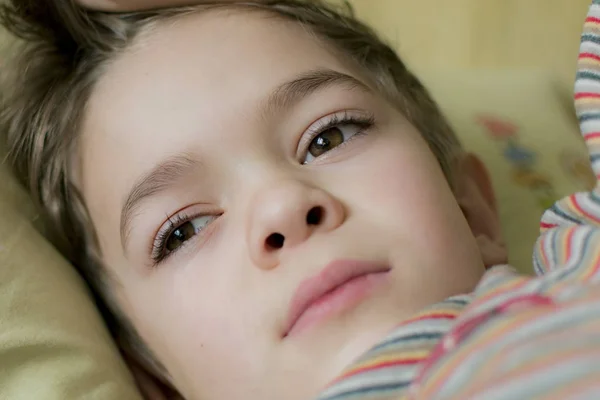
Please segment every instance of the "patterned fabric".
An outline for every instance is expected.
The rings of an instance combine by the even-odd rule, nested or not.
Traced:
[[[321,394],[318,400],[343,400],[347,399],[374,400],[394,399],[404,392],[414,379],[420,366],[429,355],[432,347],[436,345],[453,324],[455,319],[469,302],[469,296],[456,296],[428,308],[405,321],[381,342],[373,348],[348,369]]]
[[[452,298],[428,308],[402,324],[390,335],[348,369],[322,393],[318,400],[483,399],[600,399],[600,185],[594,191],[574,194],[554,204],[544,215],[541,222],[541,234],[534,251],[534,267],[539,276],[535,278],[520,276],[510,266],[497,266],[487,272],[472,295]],[[584,28],[579,61],[575,98],[577,113],[595,175],[600,180],[600,0],[593,0]]]

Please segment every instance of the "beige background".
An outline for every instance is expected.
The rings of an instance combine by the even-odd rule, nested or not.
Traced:
[[[403,58],[415,69],[454,69],[468,67],[543,67],[555,72],[568,83],[572,82],[578,50],[578,39],[590,0],[351,0],[357,15],[380,31],[387,40],[393,44]]]
[[[570,85],[573,79],[578,46],[578,39],[590,0],[349,0],[359,17],[377,29],[388,42],[392,44],[407,63],[416,70],[435,70],[471,68],[542,67],[554,72]],[[0,42],[6,43],[4,32],[0,32]],[[338,3],[344,0],[331,0]]]

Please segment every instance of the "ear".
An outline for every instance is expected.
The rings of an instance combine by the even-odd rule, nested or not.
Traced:
[[[458,202],[478,244],[484,264],[488,268],[494,265],[506,263],[508,258],[507,248],[503,239],[495,195],[489,174],[483,162],[475,155],[467,153],[459,159],[456,171],[455,194]]]

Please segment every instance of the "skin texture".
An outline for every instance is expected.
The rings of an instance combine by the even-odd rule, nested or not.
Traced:
[[[78,154],[80,187],[96,227],[106,266],[114,278],[114,295],[145,341],[168,370],[167,380],[187,399],[308,399],[402,320],[427,305],[473,289],[487,265],[504,258],[492,190],[483,165],[471,155],[459,160],[456,195],[451,191],[435,159],[421,135],[400,112],[371,89],[337,82],[289,102],[278,101],[265,108],[282,84],[318,70],[338,73],[368,82],[349,62],[341,59],[300,26],[257,13],[209,11],[155,27],[109,66],[91,96]],[[391,268],[384,284],[362,301],[296,335],[283,337],[290,301],[300,283],[320,272],[330,261],[349,258],[384,263]],[[134,208],[125,246],[121,237],[121,210],[133,186],[160,163],[183,154],[186,160],[163,171],[161,187]],[[366,130],[351,124],[338,125],[347,141],[312,160],[303,157],[314,132],[334,118],[348,118],[372,118],[375,124]],[[152,260],[151,249],[158,231],[179,217],[203,229],[158,265]],[[316,207],[323,212],[317,224],[307,224],[307,214]],[[286,238],[282,247],[274,248],[268,240],[274,232]]]

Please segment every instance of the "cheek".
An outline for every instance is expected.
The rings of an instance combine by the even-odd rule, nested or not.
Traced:
[[[358,205],[362,207],[369,206],[368,213],[380,216],[392,226],[402,226],[409,225],[413,229],[448,225],[444,222],[457,223],[457,214],[463,219],[454,197],[436,160],[425,143],[418,139],[407,138],[403,140],[395,138],[384,138],[376,143],[362,159],[357,160],[355,172],[352,177],[351,186],[357,195],[363,198]]]
[[[364,222],[383,228],[389,246],[400,250],[402,263],[408,262],[418,265],[420,270],[439,271],[441,265],[463,271],[468,276],[480,268],[480,256],[469,227],[440,168],[438,163],[426,144],[419,138],[415,139],[409,138],[386,138],[373,147],[356,168],[352,187],[356,198],[354,206],[364,215],[368,215],[370,220]]]
[[[206,386],[226,375],[232,376],[236,365],[258,365],[256,354],[265,354],[258,349],[266,344],[264,336],[258,337],[260,316],[256,315],[257,306],[247,294],[234,289],[237,285],[235,278],[239,274],[232,270],[228,275],[218,265],[241,265],[239,260],[224,256],[214,260],[194,258],[186,265],[169,266],[147,278],[143,285],[129,286],[128,297],[133,302],[129,313],[141,334],[168,370],[178,387],[189,388],[200,383]],[[252,373],[251,368],[235,370],[235,379],[244,380]],[[231,254],[226,251],[215,251],[216,255]],[[177,268],[176,272],[166,268]]]

